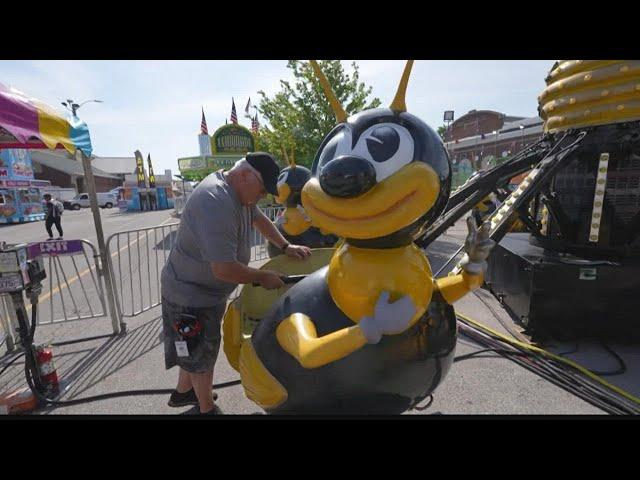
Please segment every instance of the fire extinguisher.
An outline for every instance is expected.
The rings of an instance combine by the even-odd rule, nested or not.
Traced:
[[[53,352],[51,346],[41,345],[36,348],[36,358],[41,382],[45,392],[43,392],[47,397],[51,398],[59,393],[59,382],[53,358]]]

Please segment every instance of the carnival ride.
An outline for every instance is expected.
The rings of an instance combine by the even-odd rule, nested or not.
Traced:
[[[408,68],[391,108],[366,111],[347,119],[318,68],[314,66],[340,122],[323,142],[313,166],[312,176],[301,196],[312,222],[347,238],[334,249],[316,249],[308,262],[298,262],[281,255],[262,267],[289,273],[286,287],[275,292],[248,285],[229,307],[224,320],[224,350],[232,366],[240,372],[246,395],[269,413],[397,413],[414,407],[442,381],[452,363],[489,350],[509,357],[515,362],[612,414],[638,414],[640,400],[573,362],[531,344],[506,337],[460,314],[454,314],[449,302],[482,282],[480,274],[471,284],[458,285],[470,263],[462,261],[445,277],[438,277],[456,258],[456,254],[433,276],[422,250],[492,192],[502,203],[479,234],[472,225],[466,248],[477,265],[488,252],[490,239],[500,243],[488,258],[487,286],[511,311],[529,309],[520,319],[534,337],[566,331],[577,332],[576,326],[627,337],[637,329],[628,311],[637,306],[640,209],[640,151],[640,61],[562,61],[553,66],[540,101],[540,115],[546,120],[544,137],[507,162],[476,176],[448,197],[446,163],[439,162],[439,154],[423,147],[440,142],[430,128],[403,110]],[[395,209],[393,218],[367,223],[380,207],[398,207],[397,196],[413,188],[415,195],[428,194],[426,200]],[[488,348],[453,358],[456,330]],[[119,396],[169,393],[162,390],[112,393],[63,403],[44,398],[44,404],[74,404]],[[390,169],[372,163],[375,175],[356,158],[367,153],[374,162],[392,151]],[[529,172],[515,192],[508,189],[509,178]],[[533,289],[527,291],[514,278],[526,271]],[[521,221],[529,231],[521,235],[511,233],[514,221]],[[391,298],[401,311],[388,313],[387,298]],[[404,176],[409,169],[418,176],[415,184]],[[415,148],[409,156],[404,141],[411,139]],[[553,274],[539,278],[551,264]],[[567,297],[573,291],[582,291],[579,297]]]
[[[492,246],[485,227],[477,230],[474,221],[468,222],[470,231],[466,246],[467,258],[459,275],[435,280],[424,252],[413,244],[413,240],[445,210],[451,186],[451,166],[440,138],[423,121],[407,112],[404,98],[413,61],[408,61],[391,107],[367,110],[347,118],[317,63],[310,62],[334,110],[338,124],[322,142],[312,168],[312,176],[302,190],[302,203],[313,224],[343,238],[328,262],[277,297],[271,308],[262,315],[250,337],[225,336],[225,351],[240,373],[246,396],[270,413],[401,413],[429,395],[444,378],[452,364],[456,341],[456,318],[451,303],[482,284],[484,262]],[[231,306],[225,317],[225,332],[240,332],[243,304]]]
[[[420,336],[414,324],[400,334],[384,335],[380,344],[354,348],[352,344],[338,352],[327,346],[336,336],[347,337],[374,310],[382,271],[391,278],[409,273],[416,265],[405,258],[395,266],[389,246],[400,248],[399,235],[413,229],[414,245],[423,249],[490,195],[497,199],[500,207],[488,214],[488,237],[499,245],[489,259],[485,286],[500,300],[533,341],[553,335],[566,336],[596,335],[626,337],[639,331],[628,310],[638,307],[638,255],[640,244],[640,61],[563,61],[555,63],[547,79],[547,88],[539,98],[541,115],[546,123],[543,137],[503,164],[477,174],[449,196],[440,191],[440,202],[415,221],[390,233],[383,221],[372,221],[364,228],[344,227],[378,212],[366,202],[381,185],[389,185],[403,169],[379,169],[385,163],[372,163],[376,174],[355,176],[357,156],[367,149],[387,149],[393,134],[372,135],[373,131],[388,122],[406,126],[409,113],[366,111],[347,119],[315,63],[314,67],[340,122],[321,145],[313,167],[313,177],[302,192],[302,202],[313,223],[346,238],[324,268],[309,275],[301,283],[267,295],[253,286],[231,306],[225,320],[225,332],[239,327],[246,298],[261,311],[253,311],[252,324],[224,348],[241,374],[247,396],[270,413],[368,410],[387,413],[405,410],[433,390],[446,373],[455,342],[455,329],[443,298],[432,297],[431,304],[440,306],[440,315],[432,315],[431,323],[448,326],[448,333],[424,342],[431,345],[416,356]],[[508,341],[509,350],[499,349],[500,335],[481,330],[468,318],[458,315],[459,327],[483,341],[494,350],[519,355],[541,356],[530,343]],[[428,282],[438,290],[464,273],[464,259],[444,277],[437,278],[464,248],[464,244]],[[592,385],[574,390],[594,404],[616,403]],[[522,173],[527,176],[514,191],[509,188],[509,180]],[[419,374],[409,365],[420,356],[422,369]],[[394,354],[403,357],[403,367],[395,369]],[[422,329],[432,335],[439,328],[427,323]],[[398,196],[411,186],[394,184]],[[562,358],[542,359],[557,368]],[[415,390],[402,383],[413,374]],[[414,345],[403,344],[401,339],[413,335]],[[529,368],[538,361],[517,360]],[[630,408],[619,403],[607,411]],[[289,265],[279,264],[280,271],[288,273]],[[397,148],[401,149],[402,135],[398,132]],[[335,180],[351,174],[349,182]],[[395,292],[409,292],[396,284]],[[432,345],[448,346],[438,352]],[[438,157],[430,151],[429,162]],[[634,397],[617,392],[637,403]]]
[[[424,248],[492,191],[503,204],[491,217],[491,238],[499,243],[489,262],[486,282],[488,288],[533,338],[594,336],[627,339],[639,338],[640,326],[628,313],[638,308],[640,251],[640,61],[587,61],[557,61],[547,78],[547,87],[539,98],[539,113],[545,121],[543,137],[500,166],[480,173],[452,195],[443,216],[435,222],[417,244]],[[510,178],[526,171],[530,172],[515,191],[509,193],[507,186]],[[509,233],[516,220],[527,226],[525,233]]]
[[[275,199],[278,203],[285,206],[285,210],[275,220],[276,226],[285,239],[291,244],[304,245],[314,249],[323,248],[331,248],[337,243],[338,237],[312,225],[311,220],[302,206],[301,193],[304,186],[311,177],[311,171],[303,166],[296,165],[293,150],[290,158],[284,149],[284,156],[289,165],[281,171],[278,180],[278,195]],[[281,250],[269,242],[268,253],[271,258],[282,254]]]

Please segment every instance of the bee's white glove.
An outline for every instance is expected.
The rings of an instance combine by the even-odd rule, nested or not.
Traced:
[[[404,296],[393,303],[389,303],[390,292],[383,291],[380,295],[376,303],[373,317],[363,317],[359,323],[361,329],[369,344],[375,344],[379,342],[383,334],[395,334],[400,333],[408,327],[409,323],[418,310],[409,296]]]

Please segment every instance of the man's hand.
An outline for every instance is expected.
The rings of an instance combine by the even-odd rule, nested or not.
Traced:
[[[268,290],[280,288],[285,285],[281,278],[280,274],[276,272],[269,270],[260,270],[260,276],[258,282],[262,287]]]
[[[489,238],[491,226],[490,221],[485,221],[478,231],[475,220],[472,216],[467,217],[468,235],[466,239],[464,248],[466,253],[461,262],[464,271],[472,275],[476,275],[486,272],[487,266],[486,260],[495,244],[495,242]]]
[[[284,253],[288,256],[294,258],[303,259],[311,256],[311,249],[308,247],[300,245],[290,245],[285,249]]]
[[[390,292],[383,291],[378,298],[375,308],[373,317],[363,317],[359,323],[361,329],[369,344],[375,344],[379,342],[383,334],[395,334],[400,333],[408,327],[409,323],[418,310],[409,296],[405,296],[393,303],[389,303]]]

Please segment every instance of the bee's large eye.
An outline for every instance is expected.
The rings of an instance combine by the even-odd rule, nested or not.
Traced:
[[[383,162],[391,158],[397,151],[400,144],[400,138],[395,129],[387,126],[383,126],[374,129],[366,140],[367,147],[372,159],[377,162]]]
[[[381,181],[388,177],[413,160],[414,150],[414,142],[412,136],[406,128],[400,125],[392,123],[376,124],[363,132],[353,150],[354,155],[367,159],[375,168],[377,182]]]

